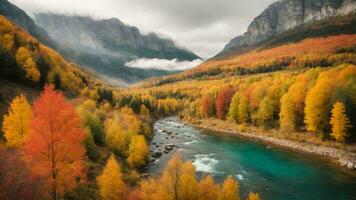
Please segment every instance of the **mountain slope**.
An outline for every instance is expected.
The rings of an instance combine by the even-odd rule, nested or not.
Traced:
[[[67,57],[81,65],[85,66],[110,80],[118,79],[128,83],[132,83],[149,77],[165,75],[173,72],[150,69],[140,69],[130,68],[124,65],[129,61],[140,58],[149,58],[172,59],[176,58],[182,61],[189,61],[200,58],[190,51],[176,46],[172,40],[159,38],[156,34],[142,35],[136,27],[126,25],[118,19],[94,20],[88,17],[59,15],[55,14],[42,14],[35,14],[36,21],[39,25],[48,31],[51,37],[55,39],[61,46],[60,52]]]
[[[0,0],[0,14],[4,16],[21,27],[29,33],[40,41],[47,45],[51,47],[55,47],[55,42],[48,35],[46,31],[42,28],[36,25],[36,23],[22,10],[16,6],[12,4],[7,0]]]
[[[74,64],[69,62],[54,50],[46,46],[9,20],[1,15],[0,18],[0,79],[4,79],[16,83],[39,89],[48,83],[52,83],[57,86],[55,87],[73,95],[78,94],[83,88],[98,85],[102,85],[102,83],[93,78],[90,74],[82,70]]]
[[[286,31],[299,26],[315,22],[319,20],[342,15],[346,15],[355,11],[356,7],[356,1],[352,0],[281,0],[283,1],[278,1],[272,4],[258,16],[250,24],[246,33],[231,40],[219,54],[215,58],[223,57],[229,54],[240,50],[249,46],[257,44],[279,34],[286,32]]]

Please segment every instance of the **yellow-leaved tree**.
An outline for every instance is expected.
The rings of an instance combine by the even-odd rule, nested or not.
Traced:
[[[129,146],[129,156],[127,159],[128,164],[132,167],[134,167],[134,168],[143,166],[146,162],[149,151],[147,143],[143,135],[136,135],[132,137],[131,142]]]
[[[223,185],[219,194],[218,200],[240,200],[239,195],[238,197],[239,189],[239,183],[230,176],[224,181]]]
[[[26,77],[36,82],[38,81],[40,77],[40,73],[38,69],[37,68],[36,64],[33,60],[29,51],[25,47],[21,47],[17,50],[16,55],[16,60],[23,68],[26,72]]]
[[[219,187],[215,182],[212,176],[210,175],[206,176],[200,180],[198,187],[199,192],[198,193],[198,200],[206,200],[217,199],[218,197],[220,187],[219,189]]]
[[[248,196],[247,200],[260,200],[260,198],[258,194],[259,193],[256,193],[250,192]]]
[[[104,200],[123,200],[126,193],[126,188],[123,179],[119,163],[116,160],[114,155],[112,154],[109,159],[101,175],[97,177],[97,181],[101,198]]]
[[[330,124],[332,127],[332,131],[331,136],[336,139],[336,141],[340,142],[344,142],[346,137],[347,137],[347,130],[350,126],[350,122],[345,112],[345,108],[344,104],[340,102],[336,102],[333,107],[332,111],[332,115],[330,120]]]
[[[181,200],[193,200],[197,199],[198,195],[197,190],[198,192],[198,183],[195,176],[195,168],[192,163],[191,161],[186,161],[182,166],[181,173],[178,182],[178,199]]]
[[[24,95],[21,95],[14,98],[10,106],[8,115],[5,115],[3,123],[3,130],[5,137],[6,137],[8,146],[13,147],[19,147],[23,144],[26,139],[28,132],[29,123],[33,115],[32,111],[31,106]]]
[[[287,92],[281,99],[281,108],[279,116],[280,117],[279,121],[281,130],[285,132],[291,132],[295,130],[296,124],[295,111],[295,107],[292,99],[290,95]]]
[[[148,117],[150,116],[150,112],[148,108],[143,104],[140,106],[140,115]]]

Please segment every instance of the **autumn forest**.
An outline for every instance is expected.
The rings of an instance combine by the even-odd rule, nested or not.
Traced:
[[[269,148],[274,145],[306,152],[316,157],[321,156],[333,167],[347,171],[354,184],[354,170],[356,166],[356,46],[355,17],[354,13],[288,31],[257,44],[241,46],[241,50],[209,59],[194,68],[164,76],[151,78],[126,87],[112,86],[94,72],[78,63],[66,58],[56,46],[47,44],[5,16],[0,16],[0,193],[0,199],[9,200],[51,199],[152,200],[256,200],[265,199],[259,188],[251,187],[234,174],[224,173],[224,180],[217,178],[213,174],[200,171],[194,160],[187,159],[178,150],[162,153],[168,160],[160,174],[151,174],[148,168],[160,156],[155,156],[152,141],[158,131],[155,125],[159,119],[175,116],[184,124],[195,128],[212,130],[267,143]],[[300,146],[296,147],[287,146],[294,143]],[[332,153],[323,153],[324,149]],[[351,30],[344,28],[354,26]]]

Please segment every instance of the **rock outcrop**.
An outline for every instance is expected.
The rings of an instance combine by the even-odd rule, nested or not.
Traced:
[[[272,4],[257,17],[253,21],[249,26],[246,33],[231,40],[217,56],[228,54],[236,50],[240,47],[257,44],[272,37],[280,34],[288,30],[304,24],[310,23],[331,17],[342,15],[346,15],[356,10],[356,0],[281,0],[283,1],[278,1]]]

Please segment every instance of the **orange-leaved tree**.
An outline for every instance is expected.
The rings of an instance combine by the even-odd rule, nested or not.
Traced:
[[[44,92],[41,95],[35,102],[33,107],[34,117],[30,123],[29,135],[23,147],[22,152],[24,159],[30,167],[33,175],[46,178],[50,190],[51,199],[56,200],[59,193],[62,194],[66,191],[74,188],[78,182],[85,180],[85,168],[84,164],[85,158],[85,149],[82,144],[85,137],[85,132],[80,126],[80,120],[76,113],[75,109],[71,104],[66,101],[64,96],[59,92],[55,91],[52,86],[45,86]]]

